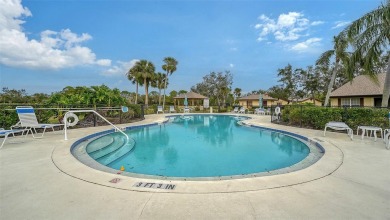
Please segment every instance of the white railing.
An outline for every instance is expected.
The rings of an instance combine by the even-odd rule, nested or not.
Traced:
[[[129,141],[129,136],[125,133],[119,128],[110,122],[105,118],[97,112],[93,110],[73,110],[69,111],[65,114],[64,119],[65,126],[64,127],[64,136],[65,134],[64,140],[68,140],[67,137],[67,126],[68,120],[67,122],[68,116],[71,113],[90,112],[91,112],[97,115],[101,118],[106,122],[115,128],[115,131],[118,131],[122,133],[126,138],[126,145]]]

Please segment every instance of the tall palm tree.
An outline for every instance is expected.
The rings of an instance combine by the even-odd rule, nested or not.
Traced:
[[[164,61],[165,64],[162,67],[163,70],[166,71],[166,77],[164,89],[163,107],[164,110],[165,105],[166,87],[167,87],[168,77],[169,75],[173,75],[171,74],[176,71],[178,63],[173,57],[165,57],[163,61]]]
[[[334,37],[334,48],[325,52],[321,54],[319,58],[316,62],[316,65],[322,65],[329,66],[331,60],[334,56],[334,59],[335,67],[334,67],[328,87],[326,96],[324,104],[324,106],[328,106],[330,94],[333,88],[335,79],[338,71],[341,69],[341,65],[347,65],[349,61],[350,53],[345,50],[348,48],[348,42],[344,35],[342,34],[338,34],[340,35]],[[348,76],[352,81],[353,75],[353,74],[349,75]]]
[[[136,92],[134,104],[137,104],[138,100],[138,88],[141,82],[142,85],[142,80],[140,76],[139,66],[134,65],[133,67],[129,69],[130,70],[126,73],[127,79],[131,81],[131,83],[136,85]]]
[[[386,2],[376,9],[364,15],[350,24],[344,31],[344,32],[348,37],[352,45],[355,49],[351,59],[351,64],[348,69],[348,72],[353,72],[355,64],[359,64],[363,69],[365,74],[367,74],[376,80],[376,74],[373,70],[380,57],[383,53],[388,54],[390,51],[388,50],[390,42],[390,0],[387,0]],[[388,58],[384,89],[382,99],[382,107],[387,107],[390,94],[390,58]]]
[[[166,84],[168,84],[169,83],[165,83],[166,79],[166,74],[165,74],[158,72],[157,74],[156,72],[156,77],[154,79],[151,84],[152,84],[152,87],[157,88],[158,88],[159,92],[159,96],[158,103],[160,106],[161,102],[161,90],[164,89],[165,89]]]
[[[155,68],[154,64],[149,61],[145,60],[141,60],[137,62],[134,67],[136,72],[138,72],[137,74],[142,81],[145,89],[145,104],[147,107],[148,103],[148,90],[150,82],[152,81],[155,76]]]

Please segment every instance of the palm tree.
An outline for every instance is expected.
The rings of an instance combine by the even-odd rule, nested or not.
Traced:
[[[356,50],[352,55],[351,64],[348,69],[348,72],[353,72],[355,64],[359,64],[363,69],[365,74],[367,74],[377,80],[375,71],[373,71],[375,65],[379,60],[384,51],[388,55],[389,51],[385,49],[389,48],[390,38],[390,0],[387,0],[386,3],[374,10],[364,15],[350,24],[344,31],[344,32],[348,37],[352,45]],[[382,100],[382,107],[387,107],[390,94],[390,58],[388,58],[386,74]]]
[[[161,103],[161,90],[164,89],[165,89],[166,84],[168,84],[169,83],[165,83],[166,79],[166,74],[165,74],[159,72],[155,74],[157,75],[156,76],[155,78],[152,82],[152,87],[157,88],[158,88],[159,92],[158,104],[160,105]]]
[[[346,51],[346,50],[348,46],[348,42],[344,35],[342,34],[338,34],[340,35],[334,37],[334,48],[331,50],[329,50],[320,55],[319,59],[316,61],[316,65],[322,65],[329,66],[331,58],[334,57],[335,61],[335,66],[332,73],[330,81],[328,85],[327,93],[325,99],[324,106],[328,106],[330,94],[333,88],[336,75],[340,68],[342,64],[347,65],[349,61],[350,53]],[[348,74],[348,78],[352,80],[353,76],[353,74],[349,75]]]
[[[237,101],[235,100],[241,96],[242,89],[240,88],[235,88],[233,92],[234,96],[234,103]]]
[[[172,73],[176,71],[178,63],[173,57],[165,57],[163,61],[166,63],[162,66],[162,68],[165,72],[166,70],[166,77],[164,89],[163,107],[164,110],[165,104],[165,97],[167,84],[168,80],[168,76],[171,75],[172,75]]]
[[[136,74],[137,75],[139,76],[139,79],[143,81],[143,83],[145,90],[145,104],[147,107],[148,103],[148,90],[150,82],[154,79],[155,75],[155,68],[154,64],[146,60],[141,60],[137,62],[133,68],[135,68]]]
[[[141,82],[141,84],[142,84],[140,76],[140,71],[136,68],[139,68],[139,66],[134,65],[133,67],[129,69],[130,70],[126,73],[127,79],[131,81],[132,84],[136,84],[136,93],[135,100],[134,104],[137,104],[138,98],[138,88]]]

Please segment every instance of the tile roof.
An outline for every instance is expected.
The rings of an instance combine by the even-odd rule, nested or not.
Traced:
[[[383,93],[385,78],[385,73],[382,73],[377,75],[378,80],[379,84],[378,84],[369,77],[365,75],[360,75],[354,78],[351,84],[350,82],[349,82],[340,87],[332,92],[331,91],[330,97],[336,97],[357,96],[365,96],[378,95],[382,95]]]
[[[209,97],[206,97],[200,94],[190,91],[191,92],[189,92],[185,94],[181,94],[173,98],[176,99],[184,99],[186,95],[187,97],[187,99],[206,99]]]
[[[259,94],[253,94],[251,95],[238,98],[238,100],[259,100]],[[267,94],[263,94],[263,100],[278,100],[275,98],[271,97]]]
[[[291,100],[294,101],[301,102],[308,101],[306,100],[312,101],[313,99],[309,97],[305,97],[307,98],[302,98],[295,100]],[[319,99],[315,99],[316,101],[321,102]]]

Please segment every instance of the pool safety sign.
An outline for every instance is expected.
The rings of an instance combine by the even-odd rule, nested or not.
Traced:
[[[174,190],[176,186],[175,184],[165,184],[159,183],[143,182],[138,182],[134,184],[133,187],[142,188],[150,188],[157,189],[170,190]]]

